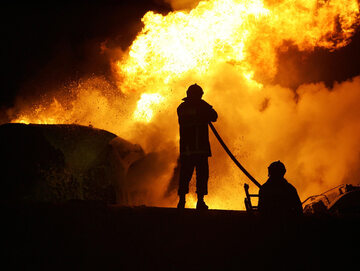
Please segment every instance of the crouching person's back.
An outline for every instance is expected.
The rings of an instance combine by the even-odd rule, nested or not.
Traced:
[[[259,202],[258,207],[261,214],[267,217],[296,217],[302,214],[303,211],[301,202],[299,197],[297,191],[294,186],[289,183],[284,177],[286,171],[285,167],[283,163],[279,161],[272,163],[268,168],[268,172],[269,178],[266,183],[261,186],[259,193]]]
[[[303,240],[302,223],[300,218],[303,212],[301,202],[295,187],[289,183],[284,177],[286,170],[284,164],[279,161],[272,163],[268,168],[268,172],[269,178],[266,183],[261,186],[259,193],[259,202],[258,206],[262,219],[260,235],[260,239],[263,245],[263,261],[266,262],[266,269],[271,270],[287,269],[296,270],[306,270],[305,266],[299,260],[299,256],[297,252],[306,247]]]

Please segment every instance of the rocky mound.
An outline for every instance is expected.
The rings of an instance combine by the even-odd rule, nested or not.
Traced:
[[[1,184],[1,200],[17,200],[46,201],[51,202],[71,200],[94,200],[109,203],[121,202],[123,193],[122,188],[126,178],[128,168],[137,160],[144,157],[144,152],[139,145],[135,145],[107,131],[79,125],[29,125],[13,123],[0,125],[0,148],[2,157],[0,167],[2,173]]]

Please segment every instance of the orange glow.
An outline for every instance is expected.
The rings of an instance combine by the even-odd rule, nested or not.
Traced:
[[[144,28],[133,43],[128,53],[121,61],[117,62],[117,69],[123,80],[120,85],[122,90],[127,92],[141,88],[150,88],[162,92],[167,92],[167,86],[180,79],[195,73],[198,76],[208,75],[215,66],[224,63],[232,64],[250,82],[254,73],[270,78],[276,73],[276,50],[284,45],[284,41],[289,41],[298,46],[300,50],[311,50],[316,46],[323,47],[333,50],[347,44],[354,31],[354,26],[359,23],[359,8],[356,0],[345,1],[341,0],[324,1],[310,0],[295,1],[229,0],[201,1],[198,6],[189,12],[172,12],[165,16],[151,12],[147,13],[143,18]],[[336,30],[340,25],[341,31]]]
[[[176,11],[163,15],[149,11],[142,19],[144,26],[130,47],[114,65],[118,80],[116,89],[101,78],[91,78],[74,88],[75,98],[68,101],[60,89],[60,97],[45,107],[42,100],[37,106],[22,107],[12,121],[27,123],[78,123],[108,130],[135,143],[139,143],[148,152],[158,152],[166,158],[168,170],[156,182],[156,186],[148,188],[153,197],[143,199],[136,199],[136,203],[161,206],[175,206],[176,194],[168,198],[162,197],[177,159],[178,129],[176,109],[188,86],[196,82],[204,88],[204,98],[219,112],[219,120],[215,125],[233,152],[261,184],[267,178],[267,166],[273,161],[281,159],[289,169],[286,176],[297,188],[301,199],[348,180],[351,176],[347,169],[355,169],[358,162],[360,123],[357,117],[360,113],[356,102],[360,97],[360,77],[336,86],[331,92],[321,83],[300,86],[297,92],[299,101],[295,101],[293,91],[276,85],[262,83],[273,79],[277,72],[278,52],[287,50],[288,43],[297,47],[301,52],[320,47],[333,51],[347,45],[359,24],[359,5],[357,0],[281,0],[213,0],[200,2],[193,9]],[[211,208],[232,209],[243,209],[243,184],[246,178],[230,161],[215,139],[211,137],[213,156],[210,160],[209,194],[206,199]],[[188,207],[195,207],[195,199],[191,194]],[[256,192],[256,188],[252,187],[250,193]]]
[[[137,122],[138,121],[150,122],[154,114],[152,108],[157,105],[162,104],[160,103],[164,100],[162,96],[158,94],[144,94],[146,93],[142,94],[140,99],[137,103],[137,107],[134,113],[134,118]]]

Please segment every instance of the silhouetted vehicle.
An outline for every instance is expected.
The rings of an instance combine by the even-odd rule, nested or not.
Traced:
[[[185,207],[185,196],[189,191],[189,185],[194,169],[196,169],[196,191],[198,198],[197,209],[208,209],[208,207],[204,201],[204,195],[207,195],[208,191],[207,186],[209,174],[208,161],[208,157],[211,156],[211,152],[209,140],[208,123],[216,121],[218,116],[215,110],[206,102],[202,99],[203,91],[201,87],[196,84],[189,86],[187,93],[187,97],[183,99],[184,102],[180,104],[177,110],[178,118],[180,129],[180,176],[178,193],[179,197],[179,202],[177,207],[181,209]]]
[[[342,184],[324,192],[318,195],[314,195],[307,198],[302,204],[304,209],[304,213],[311,214],[360,214],[360,185]]]

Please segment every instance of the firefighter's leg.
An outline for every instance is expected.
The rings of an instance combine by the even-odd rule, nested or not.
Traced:
[[[189,191],[189,184],[191,180],[194,169],[194,159],[190,156],[185,156],[180,158],[180,170],[179,187],[178,191],[179,199],[178,208],[184,208],[185,206],[185,196]]]
[[[197,179],[196,186],[196,192],[198,196],[197,209],[208,209],[208,206],[205,204],[204,199],[204,195],[208,195],[208,182],[209,174],[208,157],[206,156],[199,156],[196,162],[196,181]]]

